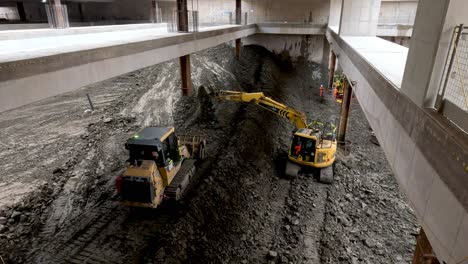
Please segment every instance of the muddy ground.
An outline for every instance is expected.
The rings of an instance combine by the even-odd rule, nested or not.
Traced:
[[[353,99],[348,138],[352,143],[349,153],[343,150],[334,166],[336,183],[324,186],[305,174],[291,181],[281,177],[281,167],[293,128],[287,121],[254,106],[208,99],[198,91],[201,85],[208,90],[222,89],[264,92],[273,98],[306,113],[310,119],[330,120],[338,117],[339,105],[329,98],[321,103],[318,97],[318,86],[326,81],[326,68],[310,62],[284,63],[262,47],[246,46],[240,60],[235,59],[232,48],[224,45],[192,55],[192,76],[196,92],[194,96],[181,98],[179,88],[178,62],[170,61],[14,110],[0,114],[0,159],[0,254],[6,263],[342,263],[409,263],[414,246],[413,233],[417,233],[416,219],[399,190],[380,147],[374,143],[370,129],[357,101]],[[183,200],[176,204],[167,204],[155,211],[133,210],[120,206],[115,193],[114,179],[121,172],[127,156],[123,145],[126,139],[139,129],[150,125],[175,125],[177,132],[202,134],[208,138],[207,160],[202,163]],[[86,97],[87,92],[93,99],[97,111],[90,112]]]

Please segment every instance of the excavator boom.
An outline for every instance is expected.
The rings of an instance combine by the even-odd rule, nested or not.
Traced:
[[[214,94],[218,99],[223,100],[239,102],[255,103],[257,105],[278,115],[288,119],[292,123],[299,129],[302,128],[308,128],[308,125],[305,114],[265,96],[262,92],[250,93],[233,91],[229,91],[221,90]]]

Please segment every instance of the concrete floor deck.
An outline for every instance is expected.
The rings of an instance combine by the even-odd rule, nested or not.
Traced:
[[[136,29],[132,28],[106,32],[100,32],[82,33],[67,35],[55,36],[50,36],[47,30],[38,29],[44,33],[39,37],[24,39],[13,39],[0,41],[0,63],[7,62],[30,59],[79,51],[101,48],[140,42],[170,37],[183,35],[188,33],[171,33],[167,32],[167,28],[156,27],[150,28],[143,27],[143,29]],[[235,27],[230,24],[225,26],[218,26],[202,28],[198,31],[203,32],[229,28]]]
[[[378,37],[346,36],[342,39],[354,49],[378,71],[397,88],[400,89],[403,78],[408,52],[408,48],[402,46],[385,40]]]

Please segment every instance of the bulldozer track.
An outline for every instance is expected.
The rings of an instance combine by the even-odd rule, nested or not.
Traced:
[[[78,222],[73,221],[67,226],[62,228],[62,230],[78,225],[73,234],[65,237],[60,237],[61,233],[59,232],[51,239],[43,244],[40,249],[32,253],[36,256],[27,260],[28,263],[88,263],[92,264],[103,263],[121,263],[122,259],[117,255],[108,256],[105,252],[118,252],[122,248],[122,244],[127,244],[138,247],[143,246],[150,241],[159,240],[159,232],[163,226],[172,219],[171,213],[163,209],[155,211],[147,211],[147,216],[136,216],[135,220],[133,212],[118,209],[118,204],[114,203],[95,207],[92,212],[86,212],[78,218]],[[101,240],[111,239],[117,232],[124,238],[123,242],[109,243],[105,245],[101,244]],[[120,226],[120,222],[126,221],[126,231],[115,230],[115,226]],[[144,227],[145,233],[134,232]],[[87,219],[79,219],[85,215]]]

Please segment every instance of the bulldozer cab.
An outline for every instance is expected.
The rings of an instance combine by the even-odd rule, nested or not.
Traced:
[[[154,160],[159,167],[166,167],[173,163],[177,162],[181,160],[177,138],[174,133],[174,128],[164,127],[147,127],[128,140],[125,146],[128,151],[129,149],[129,162],[132,164],[140,164],[144,160]]]

